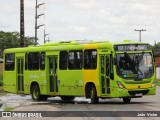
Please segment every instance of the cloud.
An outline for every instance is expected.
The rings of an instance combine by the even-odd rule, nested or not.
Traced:
[[[36,5],[35,0],[34,1],[30,0],[24,0],[25,8],[28,10],[32,9],[31,10],[35,8]]]
[[[73,0],[71,3],[72,6],[77,9],[84,10],[90,10],[95,8],[96,6],[96,2],[93,0],[85,0],[87,1],[79,0]],[[74,1],[74,2],[73,3],[73,1]]]
[[[82,34],[87,32],[87,28],[84,26],[74,26],[72,27],[73,31],[80,33],[81,34]]]
[[[117,41],[125,39],[132,39],[137,41],[139,40],[139,36],[138,32],[135,32],[134,29],[147,29],[147,31],[142,33],[142,40],[147,42],[149,41],[152,45],[154,42],[154,40],[158,38],[160,30],[160,21],[159,23],[160,15],[159,8],[160,4],[159,0],[109,0],[49,0],[38,0],[38,3],[46,2],[45,9],[42,5],[38,10],[39,14],[44,12],[46,14],[45,21],[43,16],[39,21],[38,19],[38,24],[46,24],[46,32],[50,34],[50,38],[57,41],[61,40],[76,39],[108,39],[112,41]],[[0,14],[1,18],[0,25],[0,30],[19,30],[19,1],[11,0],[1,0]],[[25,30],[26,36],[34,36],[35,9],[35,1],[31,0],[25,0]],[[43,27],[38,30],[38,37],[42,43],[43,37]]]

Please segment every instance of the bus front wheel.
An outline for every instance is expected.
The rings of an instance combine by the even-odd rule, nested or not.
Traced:
[[[123,101],[125,104],[130,103],[131,99],[130,97],[125,97],[124,96]]]
[[[34,86],[33,84],[31,91],[32,99],[35,101],[40,101],[40,91],[39,86],[35,84]]]
[[[90,93],[91,98],[90,96],[91,100],[91,104],[95,104],[98,103],[99,99],[97,96],[97,93],[95,87],[92,86]]]

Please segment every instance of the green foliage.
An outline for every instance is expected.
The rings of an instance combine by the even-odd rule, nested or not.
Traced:
[[[3,92],[4,94],[4,91],[3,86],[0,86],[0,96]]]
[[[18,32],[8,32],[0,31],[0,48],[2,51],[7,48],[15,48],[20,47],[20,33]],[[25,38],[25,46],[32,45],[34,44],[34,37],[30,37],[28,36],[26,37]]]
[[[14,110],[14,108],[12,107],[8,107],[4,108],[4,112],[5,110],[6,112]]]
[[[3,93],[4,92],[3,85],[3,75],[0,74],[0,96],[2,92]]]
[[[160,79],[157,79],[156,85],[159,86],[160,86]]]
[[[154,54],[156,57],[159,56],[160,56],[160,43],[158,43],[153,46],[152,47]]]

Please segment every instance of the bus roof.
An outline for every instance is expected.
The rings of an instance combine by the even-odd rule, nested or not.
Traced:
[[[52,51],[67,50],[72,50],[89,49],[98,49],[96,48],[103,49],[107,49],[114,50],[114,45],[127,44],[149,44],[147,43],[140,42],[136,42],[129,40],[125,40],[121,42],[116,42],[102,41],[85,40],[72,40],[74,41],[69,41],[53,42],[46,43],[43,45],[36,46],[32,45],[27,47],[21,48],[13,48],[7,49],[3,52],[6,53],[23,52],[32,52],[36,51],[34,52],[41,51],[47,51],[54,50]]]

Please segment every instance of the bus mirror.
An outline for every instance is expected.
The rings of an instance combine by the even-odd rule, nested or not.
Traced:
[[[115,56],[114,59],[114,65],[117,65],[117,60]]]
[[[152,50],[153,56],[154,60],[153,58],[154,62],[156,62],[155,53],[153,49]]]

